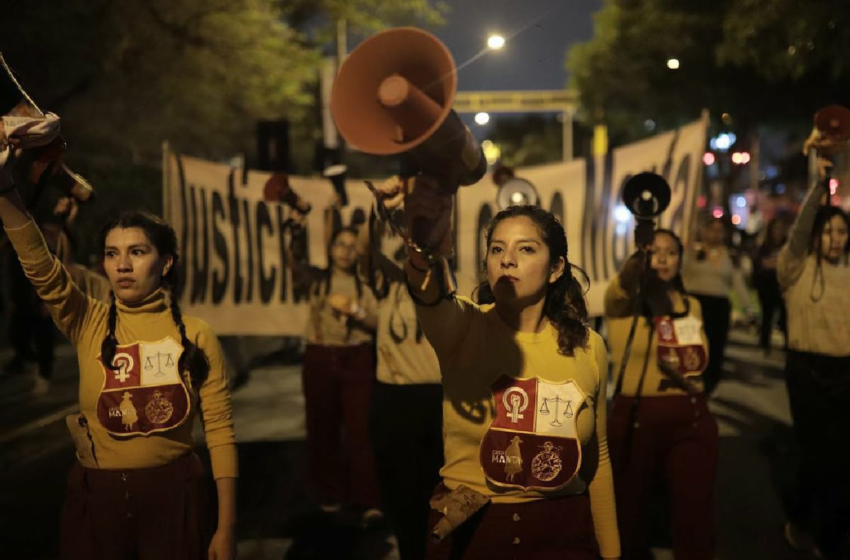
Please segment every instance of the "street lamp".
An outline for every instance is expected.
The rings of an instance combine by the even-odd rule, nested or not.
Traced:
[[[502,35],[496,34],[492,34],[488,37],[487,44],[488,48],[492,50],[499,50],[503,48],[505,44],[505,39]]]
[[[667,60],[667,67],[674,70],[679,69],[680,65],[680,64],[679,60],[675,58],[672,58]]]
[[[475,122],[479,125],[484,125],[488,123],[490,119],[490,117],[488,113],[484,112],[480,112],[476,114],[474,118]]]

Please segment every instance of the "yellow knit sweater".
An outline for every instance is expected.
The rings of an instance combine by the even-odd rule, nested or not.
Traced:
[[[193,446],[192,428],[196,412],[201,411],[207,446],[210,451],[214,478],[237,477],[238,467],[230,398],[219,341],[208,324],[196,318],[183,316],[187,335],[206,355],[210,364],[210,374],[201,387],[192,387],[188,375],[179,376],[175,364],[182,348],[180,335],[171,314],[166,293],[159,289],[142,302],[132,305],[117,303],[117,323],[115,333],[120,347],[115,362],[125,364],[117,371],[106,370],[99,361],[102,342],[108,331],[108,305],[87,296],[78,288],[65,268],[49,251],[37,226],[32,221],[21,228],[5,229],[28,277],[49,309],[57,326],[76,347],[80,374],[79,401],[82,414],[87,418],[98,467],[105,469],[132,469],[165,465],[190,452]],[[134,379],[140,384],[148,383],[147,402],[137,402],[142,394],[120,389],[122,382],[132,386]],[[171,385],[156,382],[159,378],[172,381]]]

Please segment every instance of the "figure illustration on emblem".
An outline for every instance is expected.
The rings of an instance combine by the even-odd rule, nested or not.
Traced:
[[[518,423],[518,420],[525,418],[522,412],[526,410],[529,400],[528,395],[525,390],[519,387],[512,387],[503,394],[502,402],[512,423]]]
[[[566,407],[564,411],[563,416],[567,418],[572,418],[574,414],[571,400],[564,400],[557,394],[554,398],[543,398],[543,404],[538,412],[542,415],[545,416],[550,414],[549,402],[555,402],[555,408],[554,419],[549,424],[554,427],[560,427],[564,425],[559,419],[559,407],[561,403],[566,403]]]
[[[126,431],[131,431],[133,426],[138,420],[138,415],[132,401],[131,403],[132,396],[130,392],[123,392],[122,400],[119,406],[119,410],[121,414],[122,422]]]
[[[663,355],[662,359],[666,364],[675,369],[678,370],[681,364],[681,361],[675,349],[670,347]]]
[[[563,448],[555,446],[547,440],[541,448],[544,449],[533,458],[531,467],[532,475],[539,480],[546,482],[550,481],[556,478],[563,468],[563,464],[558,452]]]
[[[659,326],[659,331],[662,339],[667,341],[672,340],[673,336],[673,329],[671,324],[665,321],[662,321]]]
[[[159,390],[155,390],[151,399],[145,407],[145,413],[149,421],[154,424],[162,424],[168,421],[171,417],[173,413],[173,406],[162,394]]]
[[[506,480],[509,482],[513,482],[514,477],[518,474],[522,472],[522,459],[519,445],[523,442],[519,436],[515,436],[511,439],[511,443],[505,451],[506,464],[505,465],[505,471],[507,475]]]

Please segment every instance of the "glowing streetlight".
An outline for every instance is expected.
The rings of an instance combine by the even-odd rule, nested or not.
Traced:
[[[680,64],[679,60],[675,58],[672,58],[667,60],[667,67],[674,70],[679,69],[680,65]]]
[[[490,121],[490,117],[488,113],[484,112],[478,112],[474,118],[475,122],[479,125],[485,125]]]
[[[492,34],[488,37],[487,44],[488,48],[492,50],[499,50],[503,48],[505,44],[505,39],[502,35],[496,34]]]

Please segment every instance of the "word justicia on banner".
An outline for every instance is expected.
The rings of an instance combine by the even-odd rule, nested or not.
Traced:
[[[188,313],[212,323],[222,335],[301,336],[307,319],[306,302],[293,291],[289,266],[290,208],[282,203],[264,201],[263,189],[272,174],[234,168],[230,166],[167,152],[164,191],[165,216],[176,229],[184,268],[183,305]],[[631,176],[647,170],[661,174],[673,189],[670,206],[660,217],[658,226],[672,229],[686,238],[691,229],[706,137],[706,120],[700,120],[677,130],[613,150],[605,157],[517,169],[516,173],[535,185],[541,205],[562,220],[568,237],[570,262],[586,271],[591,284],[587,297],[591,315],[601,315],[605,286],[634,249],[634,219],[625,208],[620,208],[622,187]],[[497,188],[489,174],[476,185],[458,190],[455,207],[455,269],[460,295],[469,295],[481,279],[481,264],[484,259],[484,230],[498,210],[496,203]],[[323,268],[327,263],[325,210],[334,196],[333,185],[324,177],[289,177],[291,186],[314,210],[306,216],[309,263]],[[372,204],[371,194],[359,179],[347,181],[349,204],[341,210],[342,223],[349,223],[355,213],[368,214]],[[397,240],[383,252],[389,255],[398,253]]]

